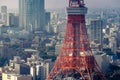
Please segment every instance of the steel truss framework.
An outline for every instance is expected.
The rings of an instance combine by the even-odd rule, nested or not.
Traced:
[[[85,14],[76,14],[78,15],[70,14],[68,12],[68,16],[66,28],[66,33],[64,39],[63,45],[62,46],[62,50],[59,56],[58,56],[54,66],[46,80],[63,80],[64,77],[73,77],[77,78],[74,80],[95,80],[93,79],[95,75],[98,76],[99,76],[100,80],[106,80],[106,79],[101,71],[101,70],[98,65],[93,55],[91,50],[89,41],[87,33],[87,31],[85,23]],[[84,1],[82,0],[69,0],[69,8],[84,8]],[[75,74],[78,74],[78,76],[75,76]],[[78,77],[79,75],[79,79]]]

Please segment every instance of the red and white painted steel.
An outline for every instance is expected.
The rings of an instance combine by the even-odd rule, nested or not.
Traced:
[[[69,0],[69,7],[67,9],[68,17],[67,21],[66,32],[64,40],[62,47],[62,50],[59,56],[58,56],[54,66],[46,80],[63,80],[62,77],[61,76],[68,76],[77,73],[81,74],[80,75],[81,79],[86,80],[93,80],[93,77],[95,73],[99,76],[100,76],[101,80],[106,80],[106,79],[101,71],[101,70],[98,65],[93,55],[91,50],[89,41],[87,33],[87,31],[85,23],[85,14],[87,13],[87,9],[84,5],[84,0]],[[61,77],[61,78],[57,78],[60,77]]]

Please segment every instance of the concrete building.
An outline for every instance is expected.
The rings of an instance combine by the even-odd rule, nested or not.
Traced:
[[[1,6],[1,22],[3,25],[7,25],[7,6]]]
[[[23,60],[18,56],[14,56],[14,59],[9,61],[9,66],[14,67],[15,67],[16,62],[18,64],[22,64],[26,62]]]
[[[30,70],[30,74],[32,75],[32,79],[35,80],[45,80],[52,68],[54,64],[51,60],[48,60],[44,61],[36,55],[32,55],[32,57],[27,59],[27,64],[31,67]]]
[[[20,58],[21,57],[15,56],[13,60],[10,60],[9,65],[13,70],[14,73],[22,75],[26,75],[30,74],[30,68],[26,63],[25,65],[25,61]]]
[[[19,23],[19,20],[18,15],[13,14],[15,13],[8,13],[7,16],[7,26],[16,26],[17,27]]]
[[[45,77],[46,79],[52,69],[54,65],[54,64],[55,63],[50,60],[47,61],[46,59],[45,63],[44,68],[45,66]]]
[[[90,25],[90,31],[89,38],[90,36],[90,41],[95,41],[95,42],[100,44],[101,46],[102,44],[103,35],[102,31],[103,27],[103,23],[102,20],[96,19],[95,20],[91,20]]]
[[[42,63],[44,64],[39,65],[41,64],[38,65],[38,64],[31,67],[31,74],[33,78],[31,79],[36,80],[45,80],[49,73],[51,69],[50,65],[51,66],[53,67],[53,66],[49,64],[51,63]]]
[[[44,31],[45,29],[45,0],[33,0],[33,30],[38,31]]]
[[[2,73],[2,80],[32,80],[32,79],[31,75],[22,75],[11,73]]]
[[[114,54],[116,54],[117,48],[117,42],[116,37],[110,37],[109,40],[110,44],[109,42],[109,46]]]
[[[41,59],[38,55],[32,55],[31,58],[27,58],[27,62],[26,62],[19,57],[17,56],[14,57],[14,59],[9,61],[9,65],[4,66],[3,70],[0,70],[0,71],[2,74],[2,80],[45,80],[48,75],[50,72],[54,64],[54,62],[52,62],[52,61],[48,59],[49,60],[45,60]],[[1,79],[1,75],[0,77]],[[29,76],[30,75],[32,76]]]
[[[30,67],[30,74],[32,75],[32,79],[35,80],[41,80],[40,77],[41,79],[40,75],[41,77],[40,72],[41,69],[44,70],[40,67],[43,66],[43,61],[40,57],[39,59],[39,56],[35,55],[32,55],[31,58],[27,58],[27,63]],[[44,71],[41,73],[44,74]],[[43,77],[43,76],[42,75],[42,77]]]
[[[33,65],[30,69],[30,73],[32,76],[32,80],[36,80],[37,79],[36,72],[36,67],[34,66]]]
[[[98,53],[94,53],[95,58],[98,64],[104,73],[108,70],[109,65],[110,61],[110,56],[105,54],[106,53],[102,53],[96,52]]]
[[[62,45],[62,43],[57,43],[55,46],[55,55],[59,55],[61,51]]]

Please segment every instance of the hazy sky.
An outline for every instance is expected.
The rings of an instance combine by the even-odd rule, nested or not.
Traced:
[[[98,8],[102,8],[107,7],[107,8],[112,7],[120,7],[120,0],[85,0],[85,2],[87,6],[87,7],[92,8],[96,8],[94,7]],[[55,8],[53,9],[58,8],[63,8],[67,6],[67,4],[68,0],[45,0],[46,5],[44,6],[48,9],[50,9]],[[10,8],[18,8],[18,0],[0,0],[0,5],[7,5],[9,9]]]

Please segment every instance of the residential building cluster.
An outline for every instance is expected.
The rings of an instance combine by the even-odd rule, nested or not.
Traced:
[[[52,68],[54,63],[50,60],[44,60],[37,55],[33,55],[29,58],[27,58],[27,61],[23,60],[18,56],[14,56],[14,59],[9,61],[9,64],[3,67],[1,70],[2,79],[0,80],[45,80],[47,76]]]

